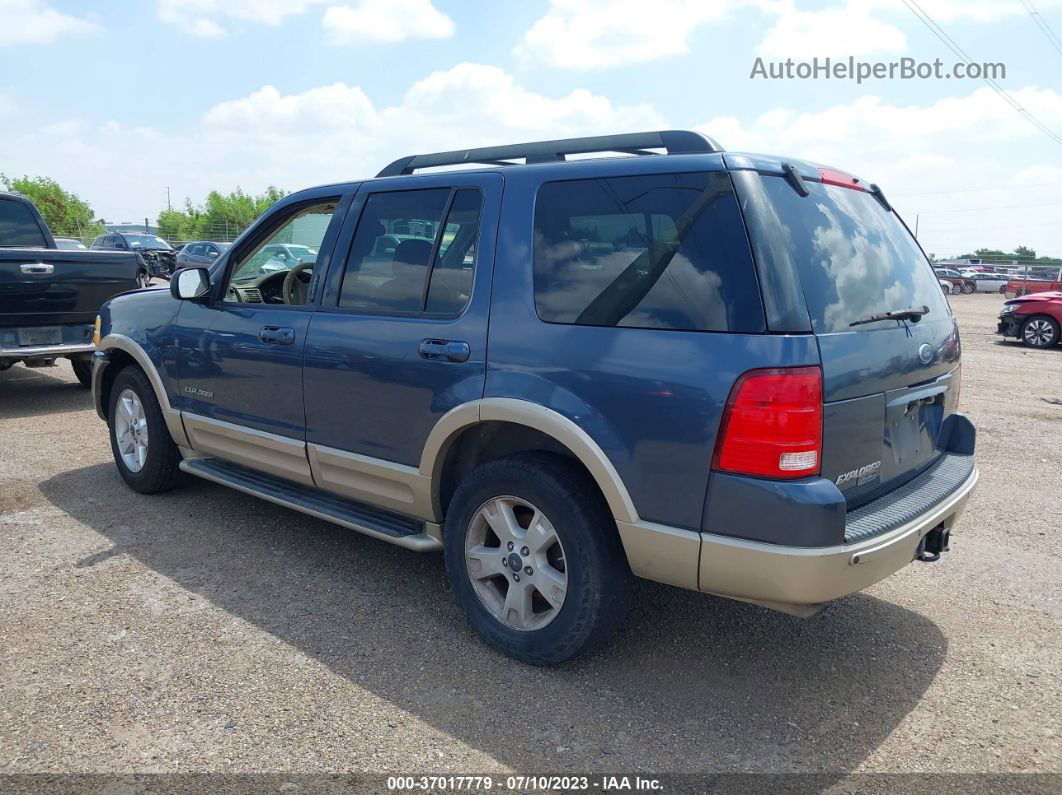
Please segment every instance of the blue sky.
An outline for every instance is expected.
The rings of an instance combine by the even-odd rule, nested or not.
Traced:
[[[1033,127],[980,80],[750,80],[753,61],[851,56],[865,61],[942,58],[948,68],[956,59],[901,0],[720,0],[460,2],[445,0],[121,0],[93,3],[68,0],[0,0],[0,172],[52,176],[87,199],[108,221],[154,217],[165,204],[165,185],[179,204],[187,196],[199,201],[210,188],[257,190],[272,182],[287,188],[367,176],[392,158],[415,151],[662,127],[693,128],[713,134],[726,148],[788,154],[827,162],[880,183],[912,224],[918,215],[922,243],[942,256],[983,244],[1008,249],[1019,244],[1062,255],[1062,144]],[[1062,136],[1062,53],[1034,23],[1030,8],[1062,36],[1062,0],[917,0],[917,5],[977,61],[1003,62],[1007,71],[1001,87],[1057,134]]]

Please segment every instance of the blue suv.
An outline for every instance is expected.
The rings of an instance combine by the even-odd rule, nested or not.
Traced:
[[[451,586],[470,623],[494,648],[530,664],[555,664],[603,641],[628,613],[635,576],[766,606],[802,617],[917,560],[937,560],[977,481],[972,424],[958,412],[960,353],[958,329],[927,259],[880,189],[845,173],[786,158],[729,153],[695,132],[663,131],[504,146],[404,157],[370,180],[304,189],[274,206],[208,269],[184,268],[169,287],[117,296],[101,309],[93,374],[97,412],[108,423],[117,470],[131,488],[146,494],[172,488],[183,471],[416,551],[443,550]],[[306,247],[316,254],[281,267],[267,253],[278,245]]]

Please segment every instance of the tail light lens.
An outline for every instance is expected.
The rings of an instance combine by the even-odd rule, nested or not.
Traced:
[[[823,402],[821,369],[816,367],[755,370],[744,373],[733,387],[725,409],[713,462],[713,469],[731,473],[776,478],[797,478],[818,474],[821,466]]]

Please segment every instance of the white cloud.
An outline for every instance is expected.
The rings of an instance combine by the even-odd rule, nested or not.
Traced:
[[[285,17],[304,13],[310,6],[325,2],[325,0],[157,0],[158,17],[162,21],[177,26],[194,35],[205,37],[216,37],[224,35],[227,31],[221,22],[226,18],[246,22],[254,22],[274,26],[280,24]]]
[[[761,55],[774,58],[806,58],[815,57],[860,56],[875,53],[902,53],[906,48],[906,36],[900,28],[871,16],[865,3],[853,2],[843,6],[815,11],[800,11],[791,9],[781,15],[765,35],[756,50]]]
[[[774,6],[769,0],[656,0],[648,4],[639,0],[551,0],[550,8],[522,37],[514,52],[521,57],[538,59],[554,67],[579,69],[607,67],[640,62],[688,52],[688,38],[697,27],[722,19],[732,8],[743,5]]]
[[[97,212],[116,220],[157,214],[162,200],[158,185],[171,185],[175,199],[187,195],[199,201],[209,189],[230,189],[238,185],[256,192],[272,182],[292,190],[310,185],[370,177],[390,161],[406,154],[547,138],[597,134],[664,127],[664,120],[648,105],[619,105],[581,88],[561,95],[543,95],[524,88],[509,74],[495,66],[465,63],[431,74],[410,86],[399,101],[377,107],[360,87],[338,83],[287,95],[270,86],[207,109],[194,129],[182,134],[111,123],[104,125],[50,124],[46,136],[36,129],[0,130],[0,151],[19,152],[18,172],[48,174],[89,200]]]
[[[434,6],[431,0],[362,0],[355,6],[331,6],[325,12],[321,22],[333,44],[348,44],[370,41],[391,43],[413,38],[440,39],[452,37],[455,28],[453,20]]]
[[[48,44],[65,37],[93,35],[99,31],[99,26],[94,22],[84,18],[64,14],[47,5],[43,0],[0,0],[0,46],[16,44]]]
[[[772,110],[745,122],[733,117],[719,117],[697,127],[733,151],[757,151],[784,154],[837,167],[879,184],[911,225],[920,214],[921,238],[928,250],[941,254],[954,254],[966,244],[1008,247],[1024,243],[1058,252],[1062,245],[1057,220],[1062,204],[1062,185],[1057,164],[1037,164],[1035,152],[1046,149],[1044,157],[1053,156],[1056,146],[984,85],[964,96],[941,99],[928,105],[896,105],[872,95],[816,111]],[[1050,128],[1062,130],[1062,92],[1027,86],[1009,93]]]

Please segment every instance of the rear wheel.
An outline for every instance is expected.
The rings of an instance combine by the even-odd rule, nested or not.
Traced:
[[[144,288],[150,285],[150,277],[149,273],[145,270],[138,270],[137,275],[137,284],[138,288]]]
[[[457,489],[447,513],[444,538],[447,573],[456,596],[472,627],[496,650],[527,663],[541,665],[558,664],[602,643],[629,613],[633,580],[613,520],[597,489],[583,470],[559,456],[534,453],[492,461],[477,468]]]
[[[998,291],[1001,295],[1006,295],[1007,293],[1006,285],[1001,285]]]
[[[79,382],[84,388],[91,388],[92,367],[92,363],[90,359],[70,359],[73,371]]]
[[[120,474],[130,488],[141,493],[154,493],[168,490],[174,486],[179,474],[180,454],[170,435],[153,389],[145,374],[136,366],[126,366],[116,377],[111,387],[108,420],[112,453]]]
[[[1052,346],[1058,342],[1060,329],[1059,324],[1053,318],[1043,315],[1036,315],[1025,320],[1020,329],[1020,336],[1023,343],[1033,348],[1046,348]]]
[[[975,290],[974,286],[967,282],[964,282],[961,286],[961,291],[966,294],[972,294]]]
[[[953,295],[957,295],[962,291],[960,285],[952,283],[951,285],[950,292]]]

